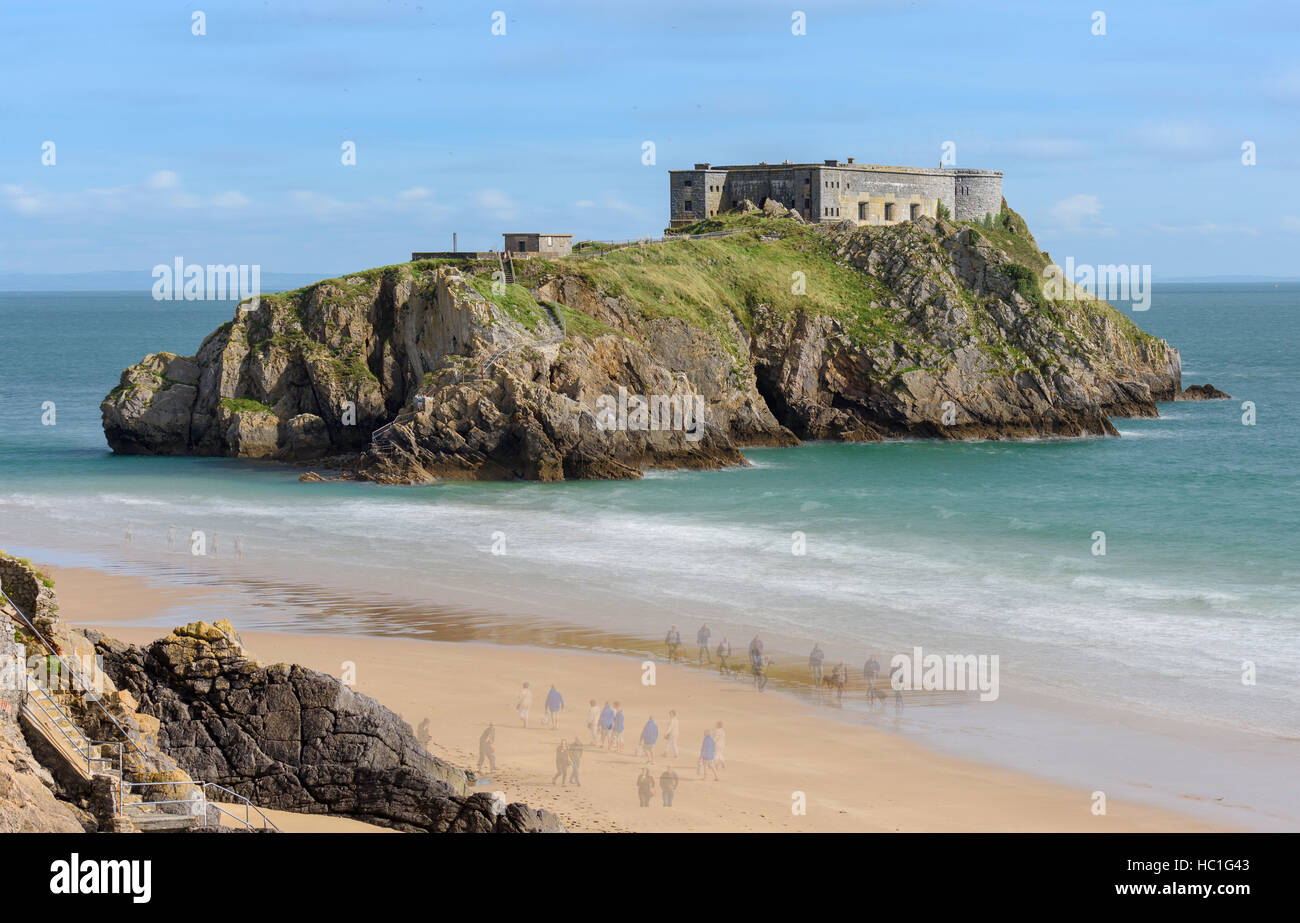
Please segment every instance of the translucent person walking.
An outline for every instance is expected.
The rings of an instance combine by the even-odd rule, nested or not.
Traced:
[[[515,709],[522,722],[523,727],[527,729],[529,716],[532,704],[532,692],[528,682],[524,682],[515,702]]]
[[[556,748],[555,755],[555,762],[556,772],[552,778],[552,785],[558,781],[562,784],[567,784],[570,767],[570,760],[566,743],[562,738]]]
[[[671,766],[668,766],[661,775],[659,781],[664,807],[671,807],[673,803],[673,798],[679,784],[679,778]]]
[[[664,735],[665,748],[663,753],[665,757],[679,758],[680,754],[678,749],[680,733],[679,721],[675,710],[670,710],[668,723]]]
[[[653,751],[659,735],[658,727],[651,715],[644,726],[638,741],[638,754],[644,753],[648,762],[653,763]]]
[[[553,684],[552,684],[545,700],[545,707],[547,722],[552,730],[558,730],[559,714],[563,710],[564,706],[563,698]]]
[[[599,735],[599,745],[603,748],[608,747],[612,742],[615,717],[615,713],[607,700],[604,706],[600,713],[598,721]]]
[[[584,747],[576,736],[568,746],[568,754],[570,773],[570,782],[576,786],[581,787],[579,775],[581,760],[584,754]]]
[[[654,793],[655,786],[655,782],[650,770],[645,767],[638,776],[637,781],[637,788],[640,806],[644,808],[649,806]]]
[[[702,624],[697,633],[698,655],[698,663],[702,664],[707,660],[712,665],[712,659],[709,648],[709,641],[712,634],[708,624]]]
[[[708,772],[712,771],[714,780],[718,780],[716,764],[716,744],[711,732],[706,732],[702,742],[697,769],[697,774],[707,779]]]
[[[496,771],[495,752],[495,745],[496,731],[493,723],[489,723],[488,727],[482,732],[479,741],[479,752],[477,769],[481,770],[486,761],[491,771]]]

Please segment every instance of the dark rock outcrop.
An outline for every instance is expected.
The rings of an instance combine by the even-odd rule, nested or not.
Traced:
[[[331,676],[296,665],[261,666],[248,657],[229,623],[199,623],[186,626],[143,648],[87,631],[116,687],[132,694],[141,712],[159,719],[158,744],[195,778],[223,785],[263,807],[305,813],[336,814],[405,831],[456,832],[462,831],[543,832],[564,830],[555,816],[514,803],[495,813],[490,796],[470,793],[475,776],[430,755],[417,742],[409,726],[394,713]]]
[[[1176,395],[1175,400],[1180,401],[1194,401],[1224,399],[1231,399],[1230,395],[1217,389],[1212,385],[1207,383],[1202,385],[1191,385]]]

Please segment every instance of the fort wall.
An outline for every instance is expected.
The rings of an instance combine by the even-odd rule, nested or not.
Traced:
[[[769,198],[798,211],[806,220],[830,222],[849,219],[860,225],[892,224],[922,216],[937,217],[941,205],[957,220],[977,218],[1000,211],[1002,174],[997,171],[896,167],[827,161],[822,164],[743,165],[718,167],[698,163],[694,169],[670,171],[670,223],[676,228],[740,207],[746,200],[760,206]]]

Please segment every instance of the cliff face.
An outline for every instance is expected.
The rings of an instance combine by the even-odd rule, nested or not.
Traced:
[[[1008,210],[987,227],[925,219],[887,228],[809,227],[776,205],[766,214],[729,217],[696,229],[730,231],[728,236],[635,247],[593,257],[517,262],[518,284],[493,283],[494,263],[420,262],[376,270],[263,299],[209,336],[194,358],[157,354],[128,369],[102,406],[106,436],[114,451],[332,460],[370,479],[635,477],[647,466],[712,467],[742,464],[746,445],[791,445],[802,439],[870,440],[906,435],[957,439],[1114,433],[1111,415],[1155,415],[1155,400],[1172,400],[1181,383],[1178,353],[1091,297],[1053,302],[1041,295],[1041,272],[1049,263],[1018,216]],[[376,452],[369,449],[372,431],[390,422]]]
[[[416,740],[408,724],[379,703],[350,689],[337,678],[293,664],[259,665],[247,655],[229,622],[212,626],[201,622],[182,627],[146,647],[125,644],[93,631],[86,631],[113,682],[138,700],[141,710],[158,719],[158,744],[196,778],[220,784],[262,806],[296,812],[342,815],[409,832],[564,832],[555,815],[515,803],[494,811],[490,794],[472,792],[476,776],[430,755]]]
[[[18,671],[23,668],[26,652],[14,639],[11,621],[0,615],[0,715],[0,833],[43,832],[83,832],[82,815],[68,802],[59,798],[60,790],[54,778],[32,752],[19,726],[20,690]]]
[[[1023,267],[975,227],[956,228],[943,222],[913,222],[893,228],[836,228],[828,233],[837,257],[876,280],[886,289],[879,303],[896,332],[888,337],[857,337],[843,320],[824,315],[782,314],[762,305],[755,313],[751,349],[761,388],[780,420],[803,439],[869,440],[892,437],[995,438],[1059,435],[1116,434],[1108,416],[1156,416],[1155,400],[1173,400],[1181,382],[1179,353],[1163,341],[1144,334],[1110,306],[1089,300],[1054,305],[1023,283]]]

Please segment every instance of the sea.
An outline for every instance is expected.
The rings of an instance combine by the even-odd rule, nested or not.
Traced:
[[[908,709],[844,710],[843,719],[881,725],[953,755],[1028,770],[1079,789],[1083,811],[1095,790],[1170,806],[1237,829],[1300,829],[1300,361],[1300,283],[1156,284],[1148,311],[1116,306],[1181,351],[1184,386],[1210,382],[1232,399],[1159,404],[1160,418],[1117,420],[1120,437],[954,443],[919,441],[746,450],[751,467],[716,471],[653,471],[637,482],[447,483],[396,488],[351,482],[300,483],[300,467],[231,459],[116,456],[105,445],[98,406],[126,366],[157,350],[193,355],[204,336],[235,313],[231,302],[155,302],[148,292],[0,292],[0,547],[41,563],[98,568],[177,584],[260,585],[257,605],[224,615],[275,630],[400,634],[404,623],[374,618],[371,603],[534,620],[656,639],[675,623],[688,643],[705,620],[740,651],[756,633],[789,657],[802,658],[814,642],[858,672],[869,653],[998,656],[1000,697]],[[358,604],[320,606],[313,591]]]

